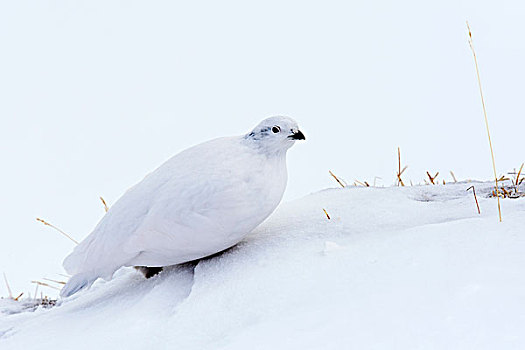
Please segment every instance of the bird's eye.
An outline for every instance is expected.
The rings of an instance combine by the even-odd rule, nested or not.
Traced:
[[[274,126],[273,128],[272,126],[272,131],[273,133],[277,133],[281,131],[279,130],[281,130],[279,126]]]

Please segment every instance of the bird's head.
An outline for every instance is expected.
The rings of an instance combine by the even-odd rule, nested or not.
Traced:
[[[288,149],[298,140],[305,140],[304,134],[300,131],[296,122],[292,118],[281,116],[276,116],[265,119],[261,122],[249,133],[244,136],[245,140],[255,147],[269,153],[280,153],[284,152]]]

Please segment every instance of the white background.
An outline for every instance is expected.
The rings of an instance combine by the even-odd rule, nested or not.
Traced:
[[[124,191],[172,155],[189,146],[219,136],[246,133],[264,117],[279,114],[295,117],[308,139],[289,151],[289,182],[285,201],[337,184],[328,175],[329,168],[346,180],[375,181],[386,186],[393,184],[397,163],[397,147],[401,146],[406,181],[422,182],[426,171],[440,172],[448,182],[452,169],[459,179],[490,179],[493,173],[472,55],[468,46],[465,19],[470,21],[478,56],[499,174],[509,171],[525,162],[522,137],[525,126],[523,107],[525,44],[524,8],[521,1],[480,2],[472,1],[407,2],[403,1],[322,2],[290,1],[239,2],[33,1],[0,1],[0,272],[5,270],[14,293],[31,290],[29,281],[46,277],[55,278],[62,272],[61,263],[74,244],[34,219],[41,216],[78,239],[85,237],[103,215],[100,194],[112,205]],[[8,294],[2,285],[0,295]]]

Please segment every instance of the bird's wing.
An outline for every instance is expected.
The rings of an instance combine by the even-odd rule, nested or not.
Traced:
[[[75,274],[92,270],[100,271],[101,275],[110,276],[115,270],[124,265],[135,255],[140,254],[140,239],[137,240],[137,235],[146,231],[156,229],[160,232],[165,232],[162,225],[168,225],[170,229],[191,230],[192,220],[187,219],[199,214],[192,213],[195,207],[203,203],[207,194],[216,192],[218,182],[207,183],[207,179],[216,177],[214,172],[221,168],[221,161],[228,163],[228,156],[234,138],[220,138],[195,146],[176,155],[166,162],[136,185],[128,190],[110,209],[89,236],[77,246],[64,262],[64,267],[68,273]],[[167,224],[162,224],[161,216],[171,216],[175,217]],[[172,200],[167,212],[163,209],[163,205]],[[206,227],[205,221],[199,220],[201,227]],[[157,225],[145,224],[146,219],[149,224],[156,221]],[[139,242],[134,244],[129,241]]]
[[[147,252],[149,256],[156,256],[163,260],[154,265],[166,265],[189,260],[215,253],[213,247],[224,245],[228,246],[237,242],[229,243],[221,233],[240,231],[244,230],[248,232],[253,228],[250,219],[256,214],[257,210],[253,203],[253,199],[239,194],[250,193],[249,184],[240,178],[228,176],[221,177],[216,174],[213,180],[202,178],[188,178],[184,181],[180,180],[167,183],[139,227],[129,238],[124,247],[129,252]],[[232,227],[231,222],[237,221],[239,217],[247,217],[245,222]],[[154,264],[150,260],[149,265]]]
[[[138,228],[129,238],[124,247],[126,251],[160,258],[161,262],[155,260],[154,265],[168,265],[208,255],[237,243],[240,238],[251,231],[273,211],[279,202],[284,186],[269,186],[268,176],[274,176],[266,172],[267,163],[256,155],[238,147],[229,147],[229,140],[224,140],[200,152],[208,155],[203,159],[195,157],[191,158],[192,166],[185,172],[177,174],[164,184]],[[267,201],[274,188],[278,193],[273,201]],[[144,264],[154,264],[149,260],[138,260]]]
[[[120,248],[130,235],[137,229],[148,212],[151,202],[158,188],[155,183],[150,177],[155,174],[151,174],[141,182],[128,190],[109,210],[88,237],[82,241],[64,261],[64,267],[68,273],[75,274],[91,270],[101,271],[100,274],[111,274],[127,260],[131,257]]]

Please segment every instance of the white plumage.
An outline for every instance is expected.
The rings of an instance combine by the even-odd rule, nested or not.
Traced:
[[[87,238],[81,242],[64,261],[64,269],[73,276],[62,290],[61,295],[65,297],[90,286],[98,278],[111,279],[115,271],[124,266],[143,266],[156,267],[178,264],[211,255],[234,245],[241,240],[272,213],[282,198],[287,183],[286,152],[296,140],[304,138],[295,121],[286,117],[273,117],[264,120],[251,132],[242,136],[215,139],[190,148],[174,156],[125,193],[110,209]]]

